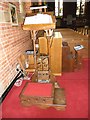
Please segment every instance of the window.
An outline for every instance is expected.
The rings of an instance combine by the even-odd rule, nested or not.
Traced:
[[[58,16],[58,0],[55,0],[55,16]]]
[[[63,0],[59,0],[60,2],[59,1],[60,6],[59,11],[59,16],[63,16]]]
[[[55,0],[55,16],[63,16],[63,0]]]
[[[76,15],[84,15],[85,7],[85,0],[77,0],[77,6]]]

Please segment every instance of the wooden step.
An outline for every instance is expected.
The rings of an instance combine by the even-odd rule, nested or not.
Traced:
[[[65,92],[64,88],[55,88],[54,99],[52,106],[58,110],[65,110],[66,106],[66,101]]]

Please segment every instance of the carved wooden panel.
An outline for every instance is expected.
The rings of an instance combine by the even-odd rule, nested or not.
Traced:
[[[37,70],[40,71],[48,71],[49,70],[48,61],[48,56],[41,56],[37,58]]]

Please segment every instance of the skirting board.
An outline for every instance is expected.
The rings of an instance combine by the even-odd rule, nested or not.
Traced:
[[[61,73],[51,73],[55,76],[61,76],[63,74]]]
[[[17,80],[22,77],[23,77],[23,75],[21,71],[16,75],[16,77],[14,79],[5,91],[0,98],[0,104],[1,104],[11,89],[16,81]],[[20,76],[20,74],[21,74],[21,75]]]

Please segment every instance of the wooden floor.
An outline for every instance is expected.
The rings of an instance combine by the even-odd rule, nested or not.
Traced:
[[[89,55],[89,51],[88,46],[90,45],[89,38],[88,37],[73,30],[68,28],[64,28],[60,29],[56,29],[55,31],[60,31],[62,35],[63,41],[69,42],[68,43],[70,47],[70,49],[73,53],[74,51],[74,46],[77,45],[83,45],[84,46],[83,53],[83,58],[89,58],[90,56]]]

